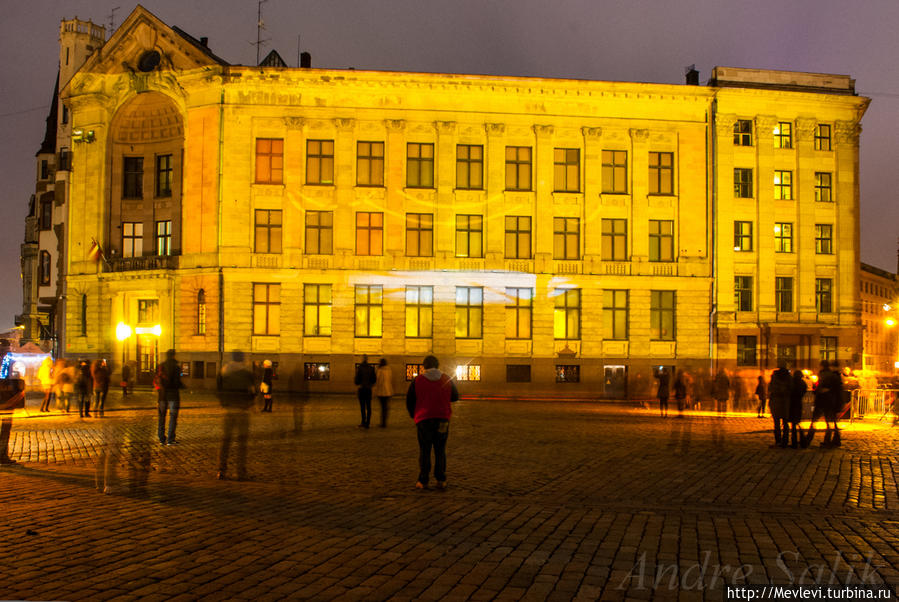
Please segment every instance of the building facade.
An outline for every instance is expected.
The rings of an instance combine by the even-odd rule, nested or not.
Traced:
[[[862,263],[860,275],[860,296],[862,307],[864,351],[862,369],[880,375],[894,375],[899,373],[899,281],[896,274]]]
[[[205,45],[139,7],[60,92],[82,141],[73,144],[67,223],[65,353],[134,362],[141,377],[148,380],[161,350],[176,348],[192,383],[213,387],[218,369],[234,348],[276,362],[282,387],[310,391],[347,391],[362,355],[388,358],[400,374],[414,374],[423,355],[434,352],[471,393],[650,396],[654,370],[663,365],[705,373],[718,367],[765,370],[777,353],[811,364],[835,336],[834,356],[848,361],[860,352],[860,311],[851,287],[857,285],[858,245],[858,123],[868,100],[854,95],[846,77],[831,89],[807,73],[797,89],[775,82],[783,72],[759,72],[762,82],[745,82],[746,70],[717,71],[718,85],[697,86],[228,65]],[[795,227],[792,252],[781,256],[767,232],[783,222]],[[790,311],[775,311],[776,283],[789,275],[794,281]],[[796,147],[775,149],[775,127],[785,122],[796,128]],[[751,222],[751,249],[736,249],[736,222]],[[831,224],[831,253],[817,253],[818,224]],[[830,172],[831,200],[815,200],[818,173]],[[832,148],[818,151],[809,133],[830,126]],[[737,169],[750,170],[751,195],[737,197]],[[831,306],[816,306],[818,281],[830,278]],[[794,173],[793,196],[788,198],[774,178]],[[737,144],[737,130],[748,122],[751,145]],[[735,306],[747,286],[754,296],[750,306]],[[746,337],[756,336],[754,356],[748,356]]]

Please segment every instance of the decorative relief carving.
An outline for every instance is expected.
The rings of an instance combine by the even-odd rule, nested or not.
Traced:
[[[400,132],[404,130],[406,125],[405,120],[399,119],[394,120],[388,119],[384,121],[385,128],[389,131],[396,132]]]
[[[505,131],[505,124],[501,123],[486,123],[485,128],[488,135],[502,135]]]
[[[536,124],[532,127],[534,131],[537,136],[551,136],[554,132],[554,127],[551,125],[542,125]]]
[[[302,117],[289,116],[283,118],[283,122],[286,128],[290,130],[298,130],[303,128],[305,121]]]
[[[759,137],[773,133],[775,127],[779,121],[776,116],[766,115],[760,115],[756,117],[757,134]]]
[[[800,118],[796,120],[796,138],[800,141],[813,141],[817,124],[817,120],[813,118]]]
[[[721,137],[725,137],[732,134],[734,126],[737,120],[737,116],[733,114],[720,113],[715,116],[716,124],[716,132],[719,138]]]
[[[355,125],[355,119],[351,118],[334,118],[333,120],[334,124],[339,130],[344,131],[348,131],[353,129]]]
[[[859,143],[859,137],[863,128],[857,122],[847,121],[836,121],[834,125],[835,133],[835,140],[837,144],[849,144],[857,146]]]
[[[631,137],[634,142],[647,142],[649,138],[649,130],[645,129],[631,128],[629,131]]]
[[[452,121],[436,121],[434,124],[435,128],[439,134],[445,134],[447,135],[455,133],[456,129],[456,122]]]

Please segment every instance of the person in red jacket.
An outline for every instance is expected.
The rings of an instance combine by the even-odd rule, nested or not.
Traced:
[[[431,447],[434,451],[434,474],[437,488],[442,490],[446,488],[446,445],[448,437],[449,423],[452,414],[451,403],[457,401],[459,397],[458,392],[452,380],[439,369],[439,361],[435,356],[429,355],[423,359],[424,372],[415,378],[408,389],[406,403],[409,414],[415,421],[420,451],[419,460],[420,474],[415,486],[419,490],[428,489],[429,476],[431,465]]]

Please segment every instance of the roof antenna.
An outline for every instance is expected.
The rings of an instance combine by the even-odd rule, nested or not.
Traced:
[[[258,0],[257,25],[257,40],[255,44],[256,48],[256,65],[258,66],[260,62],[260,54],[261,46],[266,42],[270,40],[270,38],[264,39],[261,38],[262,32],[266,28],[262,17],[262,6],[267,0]]]
[[[110,37],[115,29],[115,22],[114,18],[115,16],[115,12],[121,8],[118,6],[113,8],[112,7],[110,14],[108,15],[109,19],[108,30]]]

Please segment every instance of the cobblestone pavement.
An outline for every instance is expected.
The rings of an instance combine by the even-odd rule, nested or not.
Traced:
[[[0,599],[134,599],[495,600],[721,600],[725,583],[860,582],[899,584],[899,498],[897,492],[899,429],[874,420],[846,431],[842,449],[772,450],[768,419],[695,415],[665,419],[641,408],[585,402],[463,400],[456,405],[448,447],[448,491],[415,491],[417,447],[415,432],[399,397],[394,397],[389,427],[358,429],[358,406],[350,396],[294,402],[276,398],[274,414],[251,412],[245,480],[237,480],[233,452],[227,480],[216,480],[223,426],[228,418],[211,397],[191,396],[183,403],[176,447],[155,443],[155,411],[148,391],[131,400],[129,409],[113,409],[101,420],[54,414],[15,419],[10,453],[22,465],[0,469]],[[117,469],[112,494],[101,493],[104,461]]]

